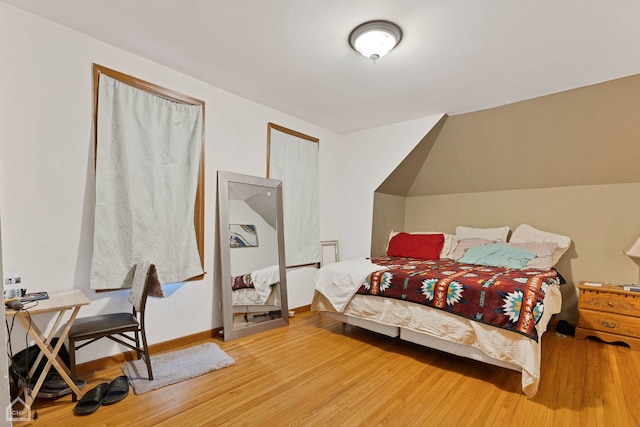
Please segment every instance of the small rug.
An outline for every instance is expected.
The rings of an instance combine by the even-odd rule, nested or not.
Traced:
[[[122,369],[129,379],[135,394],[140,394],[211,372],[234,364],[235,360],[228,355],[214,343],[209,342],[194,347],[151,356],[151,362],[154,380],[149,381],[146,365],[143,359],[126,362]]]

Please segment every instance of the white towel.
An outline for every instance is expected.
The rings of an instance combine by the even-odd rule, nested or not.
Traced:
[[[342,312],[348,303],[355,294],[366,278],[371,273],[380,270],[386,270],[387,267],[374,264],[368,259],[364,258],[359,258],[353,260],[334,263],[325,266],[318,270],[314,278],[315,289],[324,295],[338,312]]]

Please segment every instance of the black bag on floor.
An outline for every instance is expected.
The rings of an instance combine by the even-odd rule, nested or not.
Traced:
[[[25,384],[27,375],[41,352],[40,348],[35,344],[15,354],[12,358],[11,365],[9,368],[11,376],[15,384],[21,386]],[[51,366],[41,390],[54,390],[67,388],[68,386],[60,376],[54,366]],[[44,355],[31,378],[31,385],[33,386],[43,371],[48,359]],[[58,354],[66,366],[69,366],[70,360],[68,352],[64,343]],[[52,338],[51,347],[55,347],[58,342],[58,338]]]

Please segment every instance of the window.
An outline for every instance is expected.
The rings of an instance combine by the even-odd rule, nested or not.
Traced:
[[[132,182],[136,183],[138,192],[122,202],[118,200],[114,204],[120,216],[131,215],[131,224],[145,223],[145,219],[140,219],[140,210],[130,210],[129,201],[144,200],[148,193],[158,193],[159,197],[150,196],[148,200],[165,199],[178,212],[183,212],[182,206],[193,212],[193,220],[186,219],[187,224],[174,229],[164,223],[146,224],[143,231],[151,235],[174,231],[179,236],[169,237],[176,242],[183,240],[187,233],[192,237],[190,255],[195,255],[199,262],[199,266],[182,271],[191,275],[175,280],[174,269],[165,263],[157,266],[161,280],[165,283],[174,281],[194,280],[203,278],[204,254],[204,102],[119,72],[94,64],[94,127],[96,179],[96,239],[99,231],[100,211],[104,206],[99,199],[105,193],[99,189],[100,182],[108,182],[110,186],[124,183],[125,187]],[[122,149],[123,155],[128,155],[128,151],[147,150],[137,156],[144,161],[131,163],[121,171],[116,170],[119,158],[101,169],[101,163],[111,154],[105,141],[114,139],[117,149]],[[156,157],[162,157],[160,177],[153,176],[143,168]],[[134,97],[132,114],[126,110],[127,104],[115,113],[111,112],[113,104],[128,96]],[[134,258],[143,256],[153,263],[154,252],[149,256],[142,253],[146,250],[126,248],[131,254],[131,262],[137,262]],[[104,242],[94,239],[94,263],[92,267],[92,289],[93,285],[96,250]],[[121,137],[137,126],[141,138]],[[185,177],[176,168],[186,164],[189,169],[189,176]],[[113,88],[114,98],[105,104],[107,96],[107,87]],[[190,183],[192,191],[181,192],[183,181]],[[141,209],[151,215],[156,207],[150,205]],[[167,136],[156,130],[167,123]],[[171,189],[170,196],[164,196],[158,190]],[[157,106],[161,118],[155,117],[151,112]],[[147,143],[144,149],[135,144],[139,140]],[[177,253],[175,259],[188,258],[185,254]],[[142,100],[149,103],[147,108],[136,103]],[[136,231],[131,240],[139,239],[141,232]],[[163,270],[172,279],[164,280],[162,276]],[[164,244],[156,244],[148,246],[156,250]],[[182,147],[188,147],[189,153],[183,156]],[[110,189],[111,194],[119,195],[118,190]],[[122,287],[117,282],[109,288]],[[188,146],[182,142],[189,138]],[[104,75],[102,88],[100,82]],[[153,145],[157,139],[158,146]],[[188,120],[181,119],[188,116]]]
[[[267,177],[281,180],[283,187],[283,199],[286,266],[291,267],[319,263],[321,259],[321,253],[319,233],[319,140],[315,138],[269,122],[268,126],[267,151]]]

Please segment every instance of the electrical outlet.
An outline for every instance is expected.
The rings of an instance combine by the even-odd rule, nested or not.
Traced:
[[[5,281],[4,283],[8,285],[19,284],[21,283],[21,277],[16,275],[9,277],[5,277]]]

